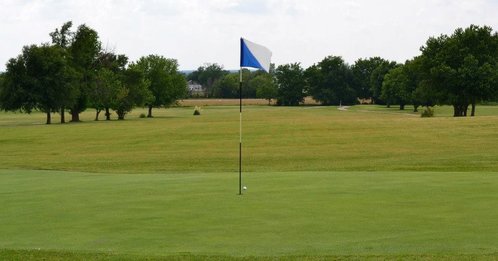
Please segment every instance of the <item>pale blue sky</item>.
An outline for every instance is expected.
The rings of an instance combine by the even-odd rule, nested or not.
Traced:
[[[56,0],[0,0],[0,71],[4,71],[6,60],[19,54],[24,45],[49,41],[49,33],[70,19],[77,25],[85,23],[98,31],[104,45],[120,53],[125,53],[133,60],[147,54],[158,54],[177,59],[182,69],[194,69],[206,62],[223,64],[227,69],[238,69],[239,55],[239,37],[243,37],[266,46],[273,51],[273,61],[277,64],[300,62],[306,67],[330,55],[341,55],[349,64],[362,57],[379,56],[401,62],[419,54],[419,47],[424,44],[428,37],[443,33],[448,34],[458,27],[465,27],[471,24],[489,25],[498,30],[498,1],[494,0],[299,0],[194,0],[187,1],[175,0],[74,0],[70,1]]]

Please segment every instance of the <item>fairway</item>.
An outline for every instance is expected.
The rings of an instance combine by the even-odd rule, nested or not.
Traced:
[[[248,188],[244,196],[238,196],[238,106],[209,106],[203,108],[202,116],[193,116],[191,106],[155,110],[156,119],[142,119],[137,116],[145,110],[137,110],[124,121],[94,122],[92,110],[82,114],[83,123],[43,125],[43,114],[0,113],[0,250],[0,259],[50,258],[83,259],[208,258],[216,259],[278,257],[286,259],[311,258],[433,259],[496,259],[498,251],[498,146],[498,106],[478,106],[478,118],[452,118],[450,107],[436,108],[436,118],[420,118],[418,114],[375,106],[355,106],[342,111],[334,107],[287,107],[247,106],[244,115],[244,183]]]

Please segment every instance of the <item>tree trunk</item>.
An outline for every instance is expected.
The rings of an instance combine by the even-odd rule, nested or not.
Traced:
[[[468,104],[455,104],[457,105],[453,105],[454,109],[454,117],[463,117],[467,116]]]
[[[147,118],[152,118],[153,117],[152,114],[152,108],[153,108],[150,104],[148,107],[148,113]]]
[[[119,110],[117,112],[118,116],[118,120],[124,120],[125,114],[127,114],[123,111]]]
[[[96,109],[96,114],[95,121],[99,121],[99,115],[101,111],[101,109]]]
[[[414,105],[414,109],[413,112],[418,112],[418,109],[419,105]]]
[[[405,108],[405,104],[400,104],[400,110],[404,110]]]
[[[461,117],[462,115],[461,105],[453,105],[454,109],[454,117]]]
[[[72,117],[71,122],[80,122],[79,113],[75,111],[71,111],[71,115]]]
[[[111,115],[108,107],[105,108],[105,113],[106,119],[107,121],[111,120],[110,115]]]
[[[61,117],[60,121],[62,125],[63,124],[65,123],[65,109],[66,108],[62,107],[60,113]]]
[[[49,110],[46,114],[46,124],[51,124],[51,114]]]
[[[268,104],[270,107],[271,103],[271,99],[268,99]]]
[[[387,103],[387,108],[390,108],[391,104],[390,106],[390,103]]]
[[[474,102],[472,102],[471,117],[474,117],[475,115],[476,103]]]

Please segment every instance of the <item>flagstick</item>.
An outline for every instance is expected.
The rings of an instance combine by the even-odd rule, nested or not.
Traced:
[[[242,195],[242,68],[240,68],[240,72],[239,91],[239,107],[240,111],[239,124],[239,135],[240,133],[239,142],[239,195]]]

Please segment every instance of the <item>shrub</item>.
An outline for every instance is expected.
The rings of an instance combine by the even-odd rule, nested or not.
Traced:
[[[146,114],[142,113],[138,116],[141,118],[146,118]]]
[[[193,115],[200,115],[201,113],[201,107],[197,106],[195,106]]]
[[[424,107],[426,108],[422,111],[421,116],[422,117],[433,117],[434,115],[434,109],[431,107]]]

